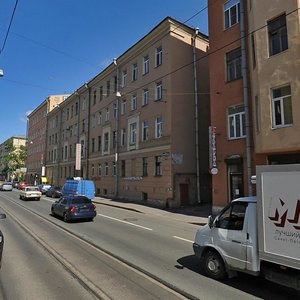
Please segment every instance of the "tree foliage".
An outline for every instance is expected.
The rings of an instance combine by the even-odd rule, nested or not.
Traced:
[[[25,146],[22,145],[18,148],[13,145],[13,140],[11,139],[5,143],[4,148],[4,154],[1,160],[1,164],[2,168],[1,173],[3,174],[7,174],[11,175],[15,174],[16,170],[21,168],[25,166],[25,162],[27,154],[27,150]]]

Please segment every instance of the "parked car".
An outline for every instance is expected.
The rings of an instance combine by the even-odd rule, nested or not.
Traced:
[[[49,188],[45,193],[46,196],[54,198],[58,198],[61,197],[62,194],[61,191],[60,187],[55,187],[53,186]]]
[[[58,216],[62,217],[65,222],[70,222],[71,220],[82,219],[88,219],[92,221],[97,214],[96,209],[96,205],[93,204],[91,200],[84,196],[79,196],[74,195],[70,196],[62,196],[59,200],[52,204],[51,209],[51,214],[54,216]]]
[[[25,188],[21,190],[20,195],[20,199],[25,200],[31,199],[40,200],[42,194],[37,186],[26,186],[28,187],[23,187]]]
[[[10,182],[6,182],[4,183],[0,186],[0,190],[3,191],[11,191],[13,190],[12,183]]]
[[[29,186],[29,184],[25,182],[20,182],[18,188],[19,189],[21,190],[28,186]]]
[[[38,184],[39,190],[40,190],[42,194],[46,194],[47,190],[52,187],[50,186],[52,185],[46,184],[40,184],[39,186]]]
[[[12,184],[13,188],[14,188],[18,189],[20,182],[18,181],[13,181]]]
[[[0,229],[0,267],[1,269],[2,259],[2,255],[4,244],[4,237],[2,232]],[[7,216],[3,213],[0,213],[0,219],[5,219],[6,217]]]

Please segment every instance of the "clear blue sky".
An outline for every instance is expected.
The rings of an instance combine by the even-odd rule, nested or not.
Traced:
[[[5,46],[0,55],[0,69],[4,69],[4,76],[0,78],[0,143],[14,135],[26,135],[26,115],[44,101],[48,95],[71,93],[103,70],[114,58],[119,56],[146,34],[168,15],[193,27],[199,27],[201,32],[208,34],[207,15],[207,0],[113,0],[106,1],[92,0],[19,0]],[[0,1],[0,49],[2,49],[15,4],[15,0]]]

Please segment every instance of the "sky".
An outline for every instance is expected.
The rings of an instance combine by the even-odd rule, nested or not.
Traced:
[[[13,136],[26,135],[26,116],[45,100],[49,95],[64,94],[70,94],[94,77],[109,65],[113,60],[121,55],[162,21],[165,17],[170,16],[190,26],[199,28],[200,32],[208,34],[207,7],[207,0],[111,0],[107,1],[97,0],[6,0],[0,2],[0,67],[5,75],[0,78],[0,144]]]

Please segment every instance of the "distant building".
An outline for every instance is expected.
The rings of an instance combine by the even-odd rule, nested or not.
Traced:
[[[20,146],[26,146],[26,142],[27,140],[25,136],[12,136],[12,137],[8,139],[1,144],[0,145],[0,170],[2,170],[6,167],[3,161],[4,158],[9,152],[7,145],[10,142],[12,142],[12,145],[15,149],[16,150],[20,149]],[[6,172],[0,172],[0,180],[10,179],[8,178],[13,175]]]
[[[208,127],[210,123],[209,78],[207,53],[209,44],[207,36],[190,27],[171,18],[167,17],[144,37],[109,65],[106,69],[80,88],[58,107],[48,114],[46,154],[46,173],[50,183],[62,186],[66,178],[76,176],[95,180],[97,195],[147,203],[161,207],[173,207],[211,201],[211,176],[208,172]]]
[[[53,95],[48,97],[32,112],[28,115],[27,132],[28,143],[27,144],[27,156],[26,165],[27,169],[26,180],[31,184],[40,182],[42,177],[45,176],[45,160],[46,142],[47,114],[52,111],[55,107],[59,106],[69,95]]]

